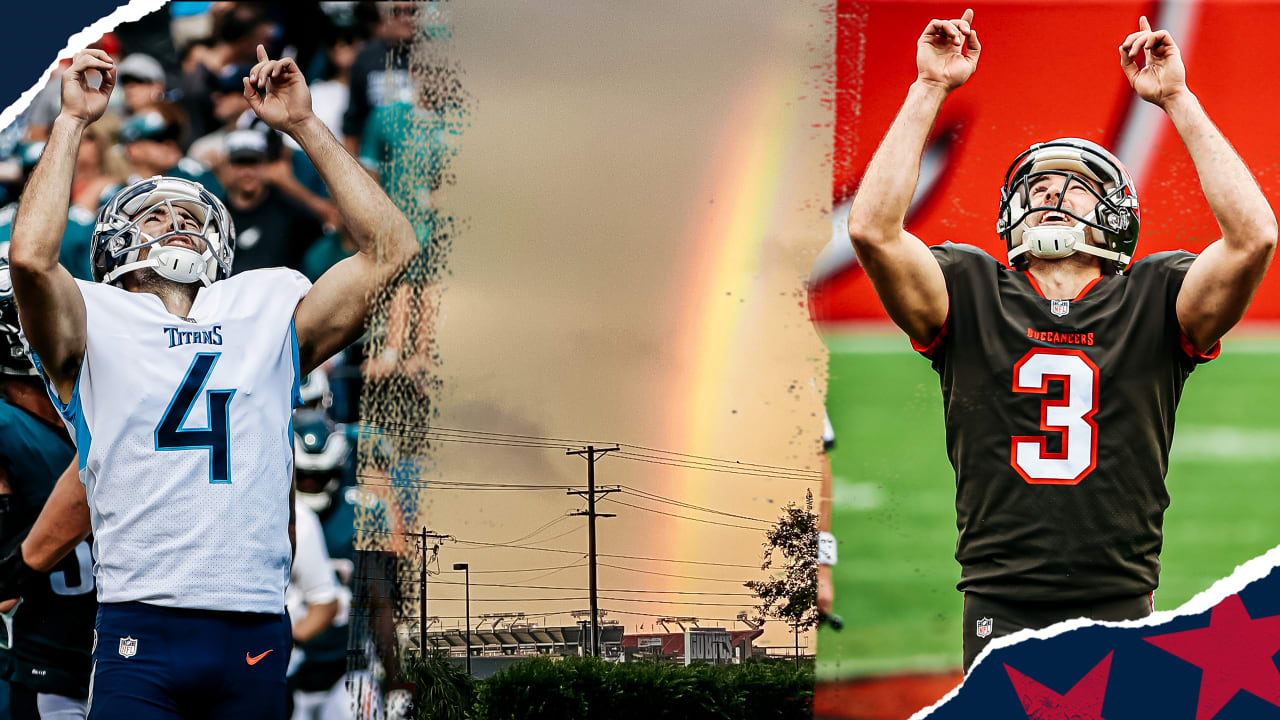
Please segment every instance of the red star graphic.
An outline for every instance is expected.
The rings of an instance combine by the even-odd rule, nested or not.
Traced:
[[[1063,696],[1005,664],[1004,666],[1017,693],[1029,720],[1103,720],[1101,713],[1109,671],[1113,653],[1109,653]]]
[[[1238,595],[1231,595],[1212,609],[1209,627],[1148,637],[1147,641],[1203,669],[1196,720],[1205,720],[1212,717],[1241,689],[1273,704],[1280,705],[1280,674],[1271,657],[1280,649],[1280,616],[1271,616],[1255,619],[1251,618]]]

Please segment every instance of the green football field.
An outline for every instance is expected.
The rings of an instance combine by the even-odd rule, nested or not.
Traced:
[[[839,541],[839,563],[834,567],[835,611],[845,622],[843,631],[820,630],[818,641],[818,674],[823,680],[911,670],[960,668],[961,595],[954,589],[960,569],[955,560],[954,474],[946,457],[938,378],[925,359],[909,350],[904,336],[880,333],[828,337],[831,354],[827,406],[838,440],[833,454],[833,530]],[[1280,544],[1280,527],[1274,522],[1280,503],[1280,339],[1228,336],[1221,358],[1199,367],[1188,380],[1179,409],[1168,478],[1171,505],[1166,514],[1161,583],[1155,594],[1156,610],[1176,608],[1245,561]]]

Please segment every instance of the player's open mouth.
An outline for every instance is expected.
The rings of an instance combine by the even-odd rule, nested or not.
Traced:
[[[175,246],[184,247],[193,250],[198,250],[194,242],[188,237],[179,235],[164,241],[161,245],[170,246]]]
[[[1054,224],[1071,225],[1075,225],[1075,220],[1064,214],[1057,212],[1047,212],[1041,216],[1038,224],[1043,225]]]

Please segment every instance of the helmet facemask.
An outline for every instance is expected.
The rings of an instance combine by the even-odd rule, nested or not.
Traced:
[[[14,299],[8,259],[8,242],[0,243],[0,374],[25,377],[38,377],[38,373],[20,339],[20,328],[16,304]]]
[[[1028,254],[1047,259],[1056,259],[1080,252],[1100,257],[1119,273],[1131,262],[1137,239],[1139,215],[1136,194],[1123,166],[1102,148],[1084,140],[1064,139],[1036,145],[1018,157],[1009,171],[1003,188],[997,230],[1006,240],[1011,265],[1025,270]],[[1056,201],[1046,205],[1031,205],[1031,190],[1042,178],[1062,177],[1063,185]],[[1063,206],[1068,191],[1075,186],[1084,187],[1097,202],[1092,211],[1082,214]],[[1034,213],[1059,213],[1075,221],[1075,225],[1038,225],[1030,228],[1025,221]]]
[[[93,239],[93,268],[95,277],[102,282],[113,283],[126,273],[143,268],[152,268],[159,276],[184,284],[200,281],[205,287],[230,275],[234,248],[234,230],[225,207],[199,184],[184,179],[155,177],[132,185],[117,193],[100,211]],[[168,215],[171,230],[154,237],[140,229],[142,221],[159,208],[164,208]],[[185,209],[201,225],[198,231],[184,230],[176,208]],[[174,237],[185,237],[200,250],[163,244]],[[145,259],[141,258],[143,248],[150,248]]]

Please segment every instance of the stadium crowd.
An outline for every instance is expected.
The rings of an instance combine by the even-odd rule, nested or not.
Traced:
[[[315,114],[378,181],[410,220],[424,245],[437,221],[432,199],[453,146],[444,93],[410,77],[411,45],[444,30],[416,3],[324,2],[314,5],[232,2],[174,2],[140,20],[117,27],[92,45],[116,61],[117,87],[102,118],[87,127],[77,158],[60,261],[74,277],[91,281],[90,243],[98,210],[120,188],[157,174],[197,181],[226,204],[236,231],[233,274],[256,268],[289,267],[315,281],[326,269],[357,251],[315,168],[294,141],[267,127],[249,107],[242,82],[254,64],[257,45],[265,45],[271,57],[293,57],[308,80]],[[365,712],[382,715],[381,699],[368,697],[374,672],[385,677],[395,670],[350,658],[375,655],[367,637],[351,645],[352,580],[369,573],[362,564],[389,559],[363,557],[355,548],[356,507],[384,514],[380,500],[355,486],[356,413],[360,389],[361,350],[357,344],[309,375],[302,391],[308,404],[295,415],[298,535],[289,605],[296,645],[289,672],[297,704],[294,717],[350,717],[350,697],[356,693]],[[60,106],[61,75],[69,61],[60,65],[18,120],[0,132],[0,250],[7,247],[21,192],[39,159]],[[65,683],[31,682],[24,672],[46,660],[26,660],[15,650],[24,646],[23,606],[0,606],[5,631],[0,639],[0,671],[16,690],[13,717],[54,716],[45,694],[83,700],[88,692],[88,637],[56,658],[68,671]],[[88,597],[87,545],[55,572],[53,594]],[[24,359],[0,377],[0,406],[34,382]],[[29,528],[33,513],[20,521],[0,526],[0,543],[9,546]],[[16,348],[16,319],[4,315],[2,325]],[[71,450],[55,437],[60,463]],[[0,699],[0,720],[10,717],[10,703]],[[23,410],[52,424],[57,415]],[[30,601],[27,626],[38,634]],[[0,287],[0,302],[12,302],[6,287]],[[0,505],[8,498],[0,482]],[[0,451],[0,471],[9,464]]]
[[[90,279],[88,245],[95,213],[113,192],[132,181],[158,174],[197,180],[227,204],[237,231],[235,271],[284,266],[299,270],[313,281],[328,267],[355,252],[355,244],[344,234],[341,218],[313,167],[292,141],[267,128],[250,110],[241,83],[254,62],[254,48],[263,43],[271,56],[294,57],[310,85],[316,114],[373,175],[427,238],[434,211],[429,203],[450,145],[438,93],[409,78],[410,48],[418,34],[436,31],[412,3],[324,2],[315,5],[233,2],[175,2],[135,23],[122,25],[93,44],[118,62],[120,91],[113,94],[107,113],[89,128],[77,161],[68,227],[62,248],[64,265],[78,278]],[[39,158],[59,105],[60,76],[68,61],[59,67],[19,120],[0,133],[0,241],[7,238],[21,188]]]

